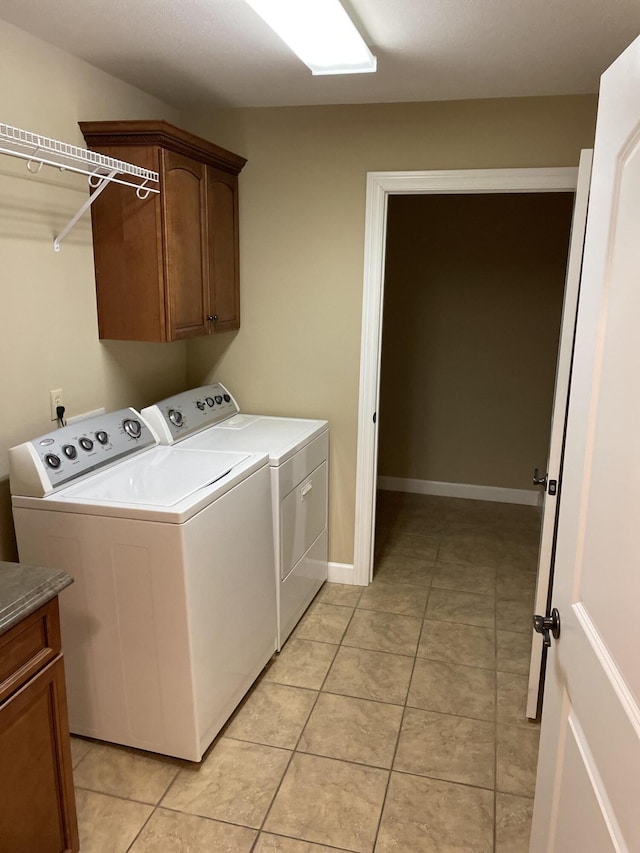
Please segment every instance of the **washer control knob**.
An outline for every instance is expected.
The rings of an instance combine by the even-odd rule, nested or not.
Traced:
[[[108,443],[109,437],[107,432],[103,430],[96,431],[96,438],[100,444],[105,445]]]
[[[88,452],[93,448],[94,444],[92,440],[85,436],[84,436],[79,439],[79,443],[82,449]]]
[[[77,450],[75,446],[70,444],[65,444],[62,448],[63,453],[68,459],[72,460],[77,457]]]
[[[221,404],[223,401],[223,400],[222,396],[218,395],[215,396],[215,401],[217,404]]]
[[[128,419],[128,418],[123,421],[123,427],[125,432],[132,438],[137,439],[141,436],[142,429],[140,421],[136,419]]]
[[[231,398],[229,394],[226,393],[222,396],[224,397],[224,401],[228,403],[231,402]]]
[[[48,466],[53,469],[57,469],[60,467],[61,463],[60,457],[55,454],[51,453],[47,453],[45,456],[45,461]]]
[[[210,407],[213,407],[214,405],[214,399],[211,397],[206,397],[205,400],[206,404]]]
[[[199,410],[202,411],[205,409],[205,403],[202,401],[197,401],[196,405]]]
[[[168,413],[169,420],[176,426],[179,427],[183,425],[184,418],[182,414],[179,410],[171,409]]]

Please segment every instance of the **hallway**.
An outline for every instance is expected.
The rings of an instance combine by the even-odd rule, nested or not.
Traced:
[[[539,525],[537,508],[387,492],[379,493],[376,567],[373,585],[366,589],[327,583],[278,658],[274,658],[200,766],[73,738],[82,853],[182,853],[211,850],[233,853],[327,853],[332,850],[362,853],[526,853],[534,788],[539,728],[524,717]]]

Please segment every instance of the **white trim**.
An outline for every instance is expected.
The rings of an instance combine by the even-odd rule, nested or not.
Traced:
[[[548,456],[545,470],[550,479],[559,479],[561,469],[576,324],[579,296],[593,150],[583,150],[580,157],[570,236],[557,360]],[[556,535],[557,499],[543,494],[542,507],[541,531],[538,558],[535,613],[546,612],[551,588],[553,551]],[[539,637],[532,643],[527,696],[526,716],[534,720],[538,712],[538,701],[543,668],[543,647]]]
[[[352,585],[355,583],[354,576],[354,568],[353,564],[340,563],[334,562],[328,562],[328,582],[333,583],[348,584]]]
[[[588,610],[582,602],[577,602],[571,606],[588,641],[591,646],[601,668],[616,696],[617,700],[634,730],[635,736],[640,740],[640,706],[627,685],[626,681],[605,643]]]
[[[608,795],[606,786],[599,772],[597,763],[591,751],[585,734],[575,714],[571,712],[568,717],[568,724],[585,771],[590,783],[594,797],[600,810],[600,814],[616,853],[628,853],[628,848],[626,844],[612,804]]]
[[[355,531],[354,536],[354,583],[366,586],[371,580],[373,561],[373,538],[377,465],[377,430],[372,418],[378,407],[385,249],[388,195],[392,194],[534,192],[575,192],[578,168],[558,168],[391,172],[371,172],[367,174],[365,225],[364,269],[357,454]]]
[[[455,483],[383,476],[378,476],[377,481],[378,489],[420,494],[431,495],[523,505],[540,506],[542,494],[541,490],[525,489],[517,489],[484,485]]]

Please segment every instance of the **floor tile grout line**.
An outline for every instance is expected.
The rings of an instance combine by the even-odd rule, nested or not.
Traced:
[[[305,750],[299,748],[299,742],[305,729],[311,715],[310,714],[299,737],[295,748],[278,747],[274,747],[270,744],[265,744],[258,741],[250,741],[237,738],[226,738],[232,740],[237,740],[243,743],[247,743],[258,746],[265,746],[283,750],[305,756],[310,756],[350,765],[349,766],[371,768],[376,770],[389,771],[392,766],[385,766],[378,764],[374,764],[347,758],[341,758],[331,755]],[[404,706],[392,706],[400,708],[404,710]],[[158,807],[165,807],[158,803]],[[322,695],[335,695],[325,693]],[[416,776],[421,774],[412,774]],[[144,805],[152,805],[147,803]]]
[[[417,660],[417,653],[424,629],[426,612],[431,590],[429,591],[424,607],[421,626],[411,671],[408,681],[407,689],[403,706],[403,710],[396,738],[396,740],[384,794],[382,801],[377,827],[373,841],[372,852],[377,845],[379,835],[381,827],[388,794],[397,754],[407,709],[407,704]]]
[[[155,804],[147,801],[132,797],[128,797],[120,794],[102,791],[101,790],[83,785],[74,784],[75,789],[84,791],[119,800],[120,801],[133,803],[146,806],[155,809],[159,804],[159,802]]]
[[[158,806],[155,806],[136,834],[133,840],[130,845],[126,849],[127,853],[132,850],[133,847],[137,842],[144,830],[155,813]]]
[[[154,809],[151,815],[147,819],[131,844],[124,853],[130,853],[135,845],[144,829],[155,813],[157,809],[162,809],[178,815],[182,815],[188,817],[192,817],[214,823],[220,823],[232,827],[249,830],[257,834],[253,841],[249,853],[253,850],[259,838],[260,832],[256,827],[252,827],[245,824],[234,823],[224,820],[190,812],[185,812],[158,805]]]
[[[294,750],[291,750],[289,758],[271,799],[262,820],[256,836],[250,850],[253,851],[263,830],[274,803],[293,760],[295,754]]]
[[[159,805],[155,809],[161,809],[177,815],[183,815],[200,818],[200,819],[215,823],[220,823],[229,826],[237,827],[251,830],[255,832],[260,831],[255,827],[244,823],[234,822],[224,818],[210,816],[194,812],[190,812],[178,809],[174,807]]]
[[[424,629],[425,617],[429,600],[428,594],[424,607],[416,651],[414,656],[410,674],[399,726],[390,767],[381,807],[375,834],[373,841],[372,852],[376,848],[382,825],[382,821],[389,791],[389,787],[391,784],[391,777],[393,773],[403,728],[404,724],[404,720],[407,712],[407,703],[409,699],[409,694],[411,690],[411,684],[418,659],[417,654]]]
[[[368,651],[380,654],[386,654],[395,657],[403,658],[407,658],[411,659],[415,656],[407,653],[394,652],[385,650],[375,649],[349,644],[340,643],[340,647],[344,647],[346,649],[357,649],[363,651]]]
[[[366,702],[370,702],[375,704],[388,705],[394,707],[404,707],[404,703],[398,702],[392,702],[374,698],[345,693],[340,693],[334,690],[324,689],[317,691],[324,695],[336,696],[349,699],[354,699]]]
[[[442,782],[448,785],[464,787],[469,789],[487,792],[491,794],[495,793],[494,788],[472,783],[454,780],[433,774],[429,775],[400,769],[392,768],[392,772],[406,776],[410,776],[419,779],[430,779],[436,781]],[[520,795],[511,795],[514,796],[522,796]],[[527,799],[534,799],[530,797]]]
[[[280,838],[285,838],[294,841],[303,841],[303,843],[310,844],[317,846],[320,842],[307,842],[295,836],[287,835],[285,833],[270,831],[267,833]],[[322,842],[322,846],[330,850],[334,850],[338,853],[353,853],[353,851],[349,851],[344,848],[337,847],[331,844],[327,844],[326,842]],[[260,840],[260,832],[249,853],[254,850],[255,845]]]
[[[176,773],[173,778],[168,784],[163,794],[154,808],[152,812],[144,826],[141,829],[136,838],[137,839],[143,831],[146,825],[151,819],[161,805],[168,792],[173,785],[177,779],[181,771],[181,768],[178,768]]]
[[[495,716],[489,720],[485,717],[475,717],[463,714],[450,712],[445,712],[429,708],[425,708],[412,704],[407,701],[406,707],[412,710],[423,711],[430,714],[436,714],[445,717],[453,717],[457,719],[466,720],[490,724],[494,724],[496,721]]]
[[[382,800],[380,811],[372,846],[372,852],[376,848],[377,844],[385,808],[392,775],[406,713],[407,701],[415,668],[417,657],[414,656],[411,672],[409,677],[405,696],[405,700],[396,738],[384,793]],[[418,647],[419,645],[424,625],[424,616],[418,641]]]
[[[343,639],[355,613],[355,608],[353,608],[352,613],[343,631],[340,643],[337,644],[336,652],[329,666],[315,698],[314,702],[297,739],[296,744],[291,752],[291,755],[272,798],[266,811],[257,835],[251,848],[251,852],[254,850],[260,836],[263,831],[276,799],[297,752],[297,748],[320,697],[324,686],[335,661]]]
[[[89,747],[85,753],[78,761],[74,766],[72,763],[72,770],[75,774],[75,772],[88,756],[93,750],[95,743],[92,742]],[[71,739],[76,736],[71,734],[70,734]]]

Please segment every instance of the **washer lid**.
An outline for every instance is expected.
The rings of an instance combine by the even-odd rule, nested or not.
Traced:
[[[248,458],[248,454],[228,452],[206,451],[168,447],[157,447],[131,460],[117,465],[59,493],[58,498],[78,502],[156,507],[173,507],[196,492],[219,481]]]

